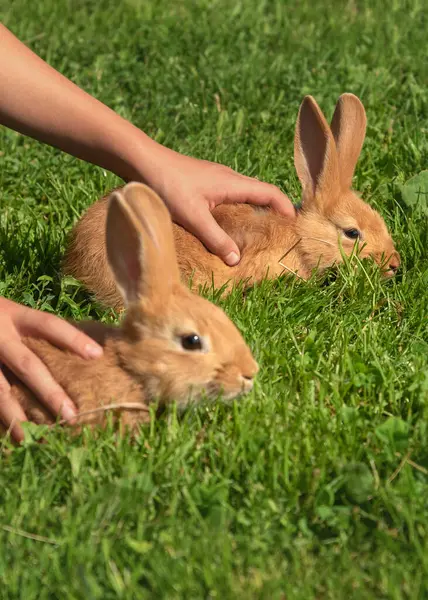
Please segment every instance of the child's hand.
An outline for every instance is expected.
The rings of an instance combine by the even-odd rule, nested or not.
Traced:
[[[240,258],[237,245],[216,222],[210,211],[216,206],[223,203],[247,203],[268,206],[291,219],[295,219],[296,211],[289,198],[273,185],[239,174],[231,169],[222,165],[181,155],[165,148],[159,151],[156,163],[157,168],[151,171],[146,169],[143,178],[162,198],[170,210],[173,220],[198,237],[210,251],[219,256],[230,266],[236,265]]]
[[[136,127],[65,78],[35,55],[0,24],[0,79],[8,82],[0,95],[0,123],[57,147],[75,156],[110,170],[128,181],[134,180],[146,183],[163,198],[175,221],[196,235],[208,248],[231,266],[239,261],[239,251],[235,243],[218,225],[210,212],[217,205],[223,203],[248,203],[269,206],[293,219],[295,211],[289,199],[276,187],[239,174],[224,166],[179,154],[157,143]]]
[[[38,398],[55,416],[61,413],[64,418],[71,419],[76,415],[76,408],[59,384],[55,381],[47,368],[39,358],[26,347],[22,341],[22,337],[30,336],[47,340],[60,348],[71,350],[86,359],[100,357],[103,351],[93,340],[65,321],[53,315],[33,310],[0,297],[0,419],[11,432],[12,437],[18,442],[23,440],[23,431],[19,423],[27,420],[25,413],[11,394],[10,385],[1,371],[1,365],[5,364]]]

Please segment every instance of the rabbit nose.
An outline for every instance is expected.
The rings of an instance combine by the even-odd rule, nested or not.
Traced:
[[[400,265],[400,258],[398,253],[396,251],[390,258],[388,264],[388,269],[384,272],[384,276],[388,278],[394,277]]]
[[[242,387],[245,391],[249,391],[252,389],[254,382],[254,376],[252,375],[243,375],[245,374],[241,375]]]
[[[396,273],[400,265],[400,259],[398,253],[395,253],[390,259],[389,264],[389,268],[392,272],[394,274]]]
[[[258,363],[254,362],[251,366],[247,365],[247,369],[241,373],[241,377],[243,388],[248,391],[252,389],[254,383],[254,379],[259,369]]]

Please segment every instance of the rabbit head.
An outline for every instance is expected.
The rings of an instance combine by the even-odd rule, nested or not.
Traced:
[[[164,204],[152,190],[142,184],[132,183],[112,193],[109,200],[106,231],[106,242],[108,262],[127,309],[122,326],[122,340],[116,344],[117,360],[135,380],[141,381],[148,397],[157,398],[163,403],[173,398],[179,406],[202,397],[213,398],[222,393],[225,399],[231,399],[252,388],[253,380],[258,368],[249,349],[238,330],[221,309],[203,298],[194,294],[181,283],[174,244],[171,218]]]
[[[294,153],[295,167],[302,186],[302,203],[296,228],[297,235],[301,238],[300,249],[306,265],[311,269],[322,269],[343,261],[342,252],[349,256],[357,247],[360,258],[371,257],[379,264],[386,276],[393,276],[400,264],[400,258],[381,216],[361,199],[351,188],[354,171],[364,141],[366,129],[366,115],[363,105],[357,97],[351,94],[343,94],[338,101],[330,127],[315,100],[310,96],[305,97],[301,105],[296,127]]]

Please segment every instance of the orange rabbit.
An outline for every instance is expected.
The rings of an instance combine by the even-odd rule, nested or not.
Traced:
[[[349,256],[357,245],[361,258],[372,257],[382,268],[386,276],[393,276],[400,264],[400,258],[381,216],[351,190],[353,174],[365,138],[366,118],[364,107],[358,98],[351,94],[343,94],[338,101],[330,127],[314,99],[310,96],[305,97],[300,107],[295,133],[294,158],[296,170],[302,186],[302,203],[293,222],[270,210],[244,204],[220,205],[212,213],[220,225],[236,242],[241,251],[241,262],[235,267],[227,267],[220,258],[210,253],[197,238],[178,225],[174,225],[174,236],[179,266],[183,280],[192,280],[193,286],[214,283],[217,288],[229,282],[244,280],[248,285],[265,277],[275,278],[286,271],[307,280],[315,269],[321,270],[343,261],[342,252]],[[98,299],[108,305],[118,308],[122,306],[121,296],[117,291],[107,263],[102,227],[106,217],[107,203],[105,198],[92,205],[74,228],[64,264],[65,272],[81,280]]]
[[[106,411],[101,408],[119,404],[122,422],[131,427],[148,420],[148,404],[157,398],[162,406],[175,399],[180,407],[204,397],[215,398],[222,392],[225,399],[231,399],[251,389],[258,367],[240,333],[221,309],[192,292],[180,282],[169,213],[162,201],[154,192],[142,184],[132,183],[111,194],[106,207],[106,254],[116,286],[122,295],[127,311],[121,327],[110,327],[91,322],[79,325],[104,346],[104,356],[98,360],[87,361],[70,352],[60,350],[44,340],[27,338],[24,343],[42,359],[79,409],[78,423],[104,423]],[[13,393],[18,399],[29,419],[37,423],[54,423],[54,418],[25,386],[17,381],[13,374],[5,369]]]

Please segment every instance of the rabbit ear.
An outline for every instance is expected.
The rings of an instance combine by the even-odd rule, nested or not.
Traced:
[[[135,301],[147,300],[152,303],[164,304],[171,292],[172,286],[180,280],[174,245],[171,219],[168,210],[162,201],[151,189],[140,183],[130,183],[123,188],[112,193],[109,199],[106,233],[107,257],[118,287],[124,298],[126,306]]]
[[[313,200],[322,208],[336,197],[339,191],[339,181],[338,158],[334,139],[327,121],[313,97],[307,95],[301,104],[296,127],[294,147],[294,155],[295,167],[303,189],[303,203]]]
[[[343,188],[347,189],[352,186],[352,180],[357,162],[364,142],[366,130],[366,115],[364,107],[359,99],[353,94],[347,93],[340,96],[336,106],[331,125],[331,129],[336,143],[339,161],[340,180]]]

